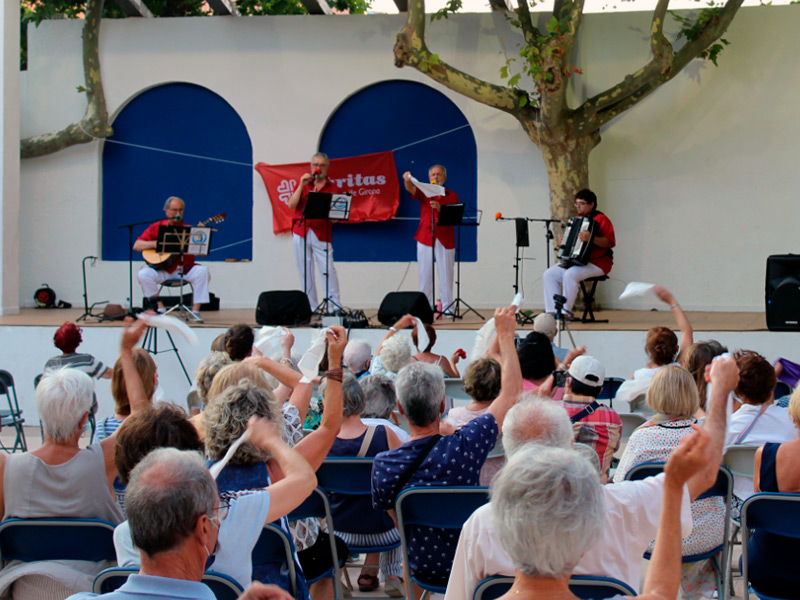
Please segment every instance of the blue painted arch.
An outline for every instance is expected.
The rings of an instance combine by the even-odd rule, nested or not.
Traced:
[[[434,164],[443,164],[447,169],[447,186],[458,194],[467,214],[474,215],[477,207],[477,152],[475,139],[467,119],[455,104],[442,93],[427,85],[405,80],[387,80],[363,88],[346,99],[330,117],[321,136],[319,147],[332,158],[352,156],[394,150],[398,179],[406,171],[427,182],[427,169]],[[401,199],[397,217],[409,219],[352,225],[334,224],[334,242],[337,261],[366,262],[403,262],[416,260],[416,244],[413,238],[418,225],[419,203],[410,198],[401,181],[400,189]],[[463,227],[461,233],[461,261],[477,261],[477,227]]]
[[[253,201],[252,146],[245,124],[231,105],[216,93],[202,86],[186,83],[169,83],[144,90],[125,105],[113,121],[114,135],[105,141],[102,153],[102,217],[101,221],[102,259],[107,260],[128,260],[129,242],[127,232],[120,225],[144,221],[149,222],[164,218],[163,203],[170,196],[179,196],[187,202],[185,221],[195,224],[223,211],[227,216],[225,221],[213,226],[218,230],[212,234],[212,252],[200,260],[204,262],[231,259],[252,259],[252,205]],[[134,227],[134,238],[141,234],[146,225]],[[139,261],[140,255],[134,252],[134,259]]]

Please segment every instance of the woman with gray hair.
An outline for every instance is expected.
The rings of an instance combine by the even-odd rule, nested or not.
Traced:
[[[38,448],[28,453],[8,455],[0,454],[0,514],[3,520],[11,518],[68,517],[99,518],[118,523],[122,520],[122,513],[115,500],[111,484],[118,475],[114,460],[117,442],[115,434],[84,449],[78,445],[93,401],[93,383],[88,375],[76,369],[63,368],[45,373],[36,389],[35,398],[44,433],[44,443]],[[94,576],[107,565],[82,561],[24,563],[12,561],[5,565],[0,575],[0,594],[4,595],[13,582],[15,598],[63,598],[75,592],[90,591]],[[123,371],[132,415],[146,408],[149,403],[133,360],[133,350],[146,327],[145,322],[126,319],[122,336],[120,360]]]
[[[603,533],[604,505],[600,482],[595,471],[587,460],[573,451],[530,444],[515,453],[494,481],[491,494],[491,511],[497,535],[516,568],[514,584],[500,600],[539,600],[545,596],[550,600],[575,600],[576,596],[568,589],[569,577],[585,549],[594,545]],[[698,428],[675,449],[665,468],[666,477],[661,514],[655,547],[645,581],[643,593],[636,597],[649,600],[673,600],[678,593],[681,569],[681,543],[680,510],[684,485],[694,475],[705,469],[709,461],[709,434]]]
[[[377,348],[375,358],[372,362],[370,370],[374,374],[384,374],[394,380],[400,369],[412,361],[412,350],[410,338],[404,335],[397,335],[401,330],[414,325],[415,321],[412,315],[408,314],[401,317],[387,332]]]
[[[409,432],[399,426],[394,412],[397,407],[397,399],[394,381],[386,375],[380,374],[372,374],[360,379],[359,383],[365,395],[366,403],[361,414],[361,420],[366,425],[383,425],[392,430],[403,444],[411,438]]]
[[[343,389],[344,423],[329,453],[328,457],[374,457],[380,452],[398,447],[401,443],[392,430],[382,425],[365,425],[360,418],[366,402],[364,392],[353,374],[344,372]],[[383,511],[374,511],[370,498],[353,498],[330,493],[330,502],[336,534],[348,544],[363,546],[384,546],[399,542],[399,534],[391,518]],[[395,597],[403,596],[401,578],[402,574],[401,553],[399,547],[387,552],[367,554],[364,565],[376,565],[380,559],[380,570],[384,576],[386,594]],[[358,578],[359,591],[370,592],[379,588],[378,567],[364,566]],[[319,389],[324,393],[326,382]]]
[[[231,445],[244,433],[248,419],[252,416],[262,416],[276,423],[281,423],[281,408],[268,385],[251,359],[223,368],[215,378],[209,393],[211,399],[205,411],[206,447],[211,461],[220,461]],[[334,325],[327,335],[329,364],[323,414],[319,428],[296,443],[294,449],[305,458],[315,471],[320,466],[336,438],[342,424],[342,395],[341,386],[343,375],[341,360],[343,350],[347,342],[345,329]],[[280,480],[280,473],[276,470],[268,454],[245,443],[236,452],[217,480],[221,497],[238,496]],[[298,521],[291,528],[303,572],[308,579],[314,579],[329,569],[331,562],[327,535],[313,520]],[[315,600],[331,596],[333,592],[332,579],[324,578],[311,585]],[[300,582],[299,598],[308,598],[309,593],[304,580]],[[342,556],[346,555],[346,548],[342,542]],[[289,445],[295,444],[295,440],[290,437]]]

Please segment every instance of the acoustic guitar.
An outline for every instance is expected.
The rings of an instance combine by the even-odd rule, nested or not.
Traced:
[[[157,270],[169,270],[179,257],[179,254],[169,253],[159,253],[154,249],[147,249],[142,251],[143,259],[148,265]],[[222,212],[215,215],[199,223],[196,227],[204,227],[211,223],[218,223],[224,221],[226,217],[226,213]]]

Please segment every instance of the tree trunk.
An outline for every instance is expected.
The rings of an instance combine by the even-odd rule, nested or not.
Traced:
[[[539,139],[538,142],[547,170],[550,195],[550,208],[552,217],[566,222],[568,218],[576,214],[574,204],[575,194],[582,189],[589,187],[589,169],[588,161],[590,152],[599,142],[599,136],[591,136],[575,138],[565,136],[558,140]]]

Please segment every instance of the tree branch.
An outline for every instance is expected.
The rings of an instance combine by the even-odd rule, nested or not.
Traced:
[[[525,94],[525,103],[527,103],[527,94],[522,91],[518,92],[511,88],[490,83],[472,76],[454,68],[430,52],[424,41],[425,29],[425,0],[412,0],[409,4],[408,19],[406,26],[397,34],[394,48],[395,66],[399,68],[410,66],[452,90],[491,107],[511,113],[518,111],[521,107],[521,96]]]
[[[101,19],[103,8],[103,0],[87,0],[84,24],[82,31],[84,78],[87,98],[87,107],[83,118],[59,131],[28,138],[21,141],[21,159],[47,155],[76,144],[87,143],[96,138],[104,138],[112,135],[113,131],[109,124],[100,69],[99,52],[99,38]]]
[[[528,0],[517,0],[519,20],[521,29],[522,29],[526,45],[530,46],[535,44],[537,40],[541,35],[538,29],[533,25],[528,4]]]

